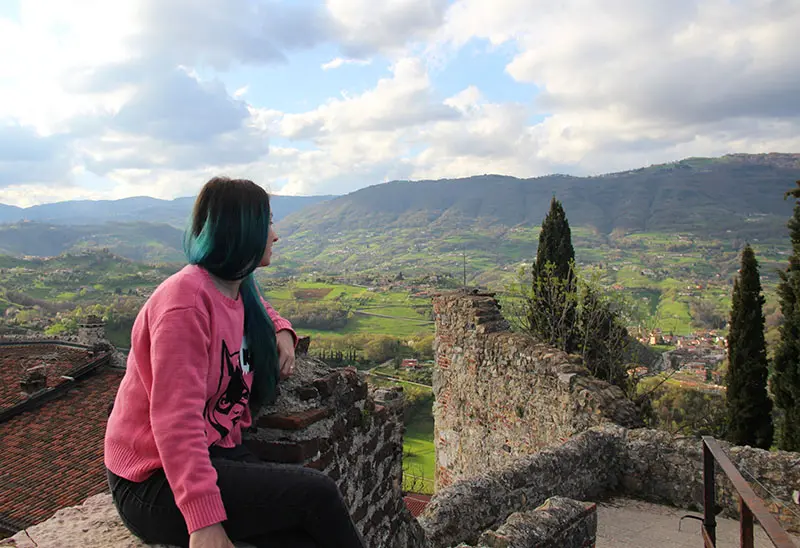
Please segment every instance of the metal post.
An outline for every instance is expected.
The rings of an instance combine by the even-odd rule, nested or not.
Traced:
[[[739,499],[740,509],[740,546],[743,548],[754,548],[754,530],[753,513],[747,505],[744,499],[740,495]]]
[[[715,486],[714,477],[716,462],[722,471],[730,480],[740,499],[740,538],[741,546],[753,548],[753,529],[754,519],[758,520],[766,534],[776,548],[795,548],[795,545],[787,533],[759,498],[723,449],[713,437],[703,436],[704,463],[704,523],[702,531],[706,548],[716,548],[715,527],[715,516],[718,512],[715,499]]]
[[[716,528],[715,511],[716,507],[715,486],[715,459],[704,439],[703,447],[704,467],[703,465],[704,483],[704,519],[703,524],[705,533],[712,546],[716,547]]]

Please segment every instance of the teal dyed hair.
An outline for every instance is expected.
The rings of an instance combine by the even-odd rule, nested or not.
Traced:
[[[279,374],[276,334],[273,322],[265,310],[253,273],[260,263],[266,247],[271,220],[269,196],[264,189],[249,180],[215,177],[207,182],[196,199],[190,225],[184,233],[183,246],[188,262],[202,267],[219,278],[230,281],[241,280],[240,292],[245,312],[244,330],[254,374],[250,403],[253,409],[274,400]]]

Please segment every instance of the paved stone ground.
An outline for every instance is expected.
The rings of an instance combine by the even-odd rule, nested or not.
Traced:
[[[606,502],[598,503],[598,527],[596,548],[673,548],[702,548],[701,524],[698,520],[684,519],[681,525],[681,531],[678,530],[679,518],[685,514],[700,515],[699,513],[679,510],[674,508],[626,499],[614,499]],[[731,547],[739,547],[739,521],[717,517],[717,544],[718,548]],[[773,548],[773,545],[764,532],[756,525],[755,534],[755,548]],[[800,537],[793,536],[794,544],[800,548]]]

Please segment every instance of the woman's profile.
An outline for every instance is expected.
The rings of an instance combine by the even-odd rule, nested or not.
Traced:
[[[249,427],[259,407],[274,400],[278,382],[293,373],[296,336],[291,325],[261,298],[253,273],[256,269],[270,264],[273,243],[278,239],[273,227],[268,193],[251,181],[216,177],[207,182],[199,194],[183,241],[188,265],[161,283],[141,309],[133,326],[127,369],[110,414],[105,439],[105,460],[113,501],[126,527],[145,542],[204,548],[232,548],[232,541],[245,541],[258,547],[364,547],[336,483],[318,471],[298,466],[262,462],[242,445],[242,429]]]

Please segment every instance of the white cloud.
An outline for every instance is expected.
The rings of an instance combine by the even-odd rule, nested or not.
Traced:
[[[345,65],[356,65],[363,66],[371,64],[371,59],[354,59],[348,58],[336,57],[330,61],[325,63],[321,65],[322,70],[329,70],[339,68]]]
[[[281,132],[283,136],[294,139],[319,139],[327,136],[345,133],[387,131],[437,120],[458,117],[458,111],[435,100],[431,84],[426,69],[418,58],[402,58],[392,65],[392,77],[379,80],[374,88],[352,98],[332,99],[310,112],[286,115],[281,122]]]
[[[527,109],[525,105],[509,103],[493,103],[486,100],[476,86],[471,86],[444,101],[463,112],[462,120],[442,121],[421,130],[420,139],[429,146],[415,158],[414,178],[431,178],[462,177],[486,173],[497,173],[525,177],[546,167],[536,156],[537,143],[527,124]]]
[[[798,150],[800,139],[787,139],[776,132],[776,121],[800,130],[800,50],[794,46],[795,29],[800,27],[800,3],[777,0],[683,0],[666,3],[623,1],[592,3],[575,0],[557,3],[541,1],[500,0],[491,6],[479,0],[460,0],[451,7],[437,39],[440,46],[458,47],[473,39],[482,39],[496,45],[510,43],[519,51],[506,70],[515,80],[537,86],[536,109],[549,118],[531,129],[538,144],[536,155],[552,163],[579,164],[583,171],[601,171],[676,158],[675,154],[692,154],[707,151],[759,150],[782,146]]]
[[[112,4],[95,0],[76,0],[68,4],[57,0],[22,0],[20,23],[0,19],[0,111],[0,121],[8,119],[23,138],[15,148],[6,148],[6,155],[17,154],[17,158],[0,160],[0,186],[68,183],[76,166],[115,181],[137,179],[138,174],[152,169],[173,172],[252,162],[268,153],[267,136],[250,107],[240,99],[246,89],[231,96],[219,80],[198,78],[196,68],[283,61],[285,50],[309,47],[325,37],[325,11],[299,10],[279,2],[254,2],[239,0],[223,3],[210,0],[189,1],[122,0]],[[25,160],[32,153],[40,155],[35,163]]]
[[[800,150],[800,51],[793,42],[800,21],[800,3],[784,0],[675,0],[670,2],[612,1],[478,0],[331,0],[314,5],[276,0],[117,0],[21,0],[21,21],[0,20],[0,186],[6,203],[50,199],[63,187],[73,196],[83,172],[109,180],[109,188],[86,190],[86,197],[118,197],[145,193],[162,197],[189,194],[218,171],[248,176],[285,193],[340,193],[388,179],[464,176],[490,172],[530,177],[552,172],[600,173],[695,155]],[[448,76],[430,61],[451,62],[459,49],[483,43],[492,51],[514,52],[505,70],[520,86],[530,86],[530,100],[517,103],[492,99],[498,84],[488,86],[480,73],[468,74],[468,85],[445,99],[437,83]],[[325,100],[293,113],[262,103],[255,66],[306,61],[313,57],[314,85],[337,81]],[[335,68],[370,63],[389,60],[391,73],[370,84],[354,79],[354,89],[342,89]],[[320,65],[320,57],[292,55],[322,45],[329,61]],[[227,71],[235,71],[237,83],[229,91],[221,81]],[[308,89],[293,90],[301,101]]]
[[[338,39],[345,49],[358,56],[379,51],[401,51],[409,41],[424,40],[441,25],[447,5],[447,0],[383,0],[379,2],[372,0],[326,0],[327,9],[336,30]]]
[[[38,134],[33,128],[12,124],[0,126],[0,188],[6,193],[5,187],[25,183],[57,183],[68,179],[72,164],[70,155],[71,141],[68,136],[60,135],[45,136]]]

